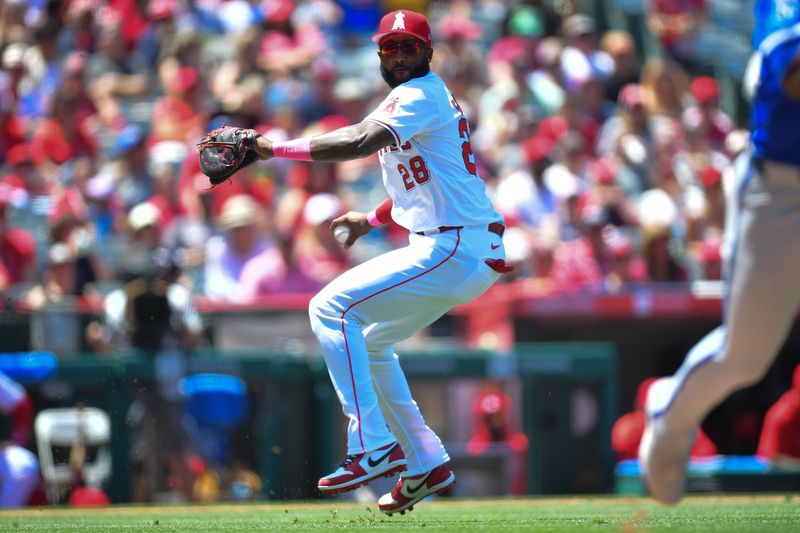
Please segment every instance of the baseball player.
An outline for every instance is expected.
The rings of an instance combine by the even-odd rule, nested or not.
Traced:
[[[761,380],[784,341],[794,320],[800,298],[800,278],[797,274],[797,265],[800,260],[800,127],[800,3],[783,0],[759,0],[756,4],[754,44],[756,51],[748,67],[745,85],[751,80],[752,108],[750,148],[736,161],[735,199],[726,225],[725,266],[726,293],[723,325],[706,336],[691,350],[676,375],[658,380],[649,391],[646,407],[648,419],[639,450],[639,458],[644,479],[653,497],[662,503],[673,504],[679,502],[685,490],[686,464],[697,427],[710,410],[734,391]]]
[[[446,464],[450,459],[437,435],[428,427],[412,397],[393,345],[436,320],[451,308],[481,295],[506,270],[502,219],[493,209],[475,165],[467,119],[446,85],[429,67],[433,52],[429,24],[422,14],[400,9],[384,16],[372,40],[377,44],[382,76],[393,90],[361,123],[318,136],[277,143],[258,136],[256,150],[261,160],[273,157],[312,161],[340,161],[363,157],[378,152],[388,200],[370,213],[350,212],[332,221],[331,229],[343,226],[350,233],[344,244],[347,248],[373,228],[393,220],[410,231],[409,244],[352,268],[330,283],[311,300],[309,312],[312,328],[320,343],[335,388],[348,421],[347,458],[336,471],[320,479],[317,487],[325,493],[346,492],[380,477],[404,471],[393,491],[380,498],[378,507],[387,514],[406,511],[427,495],[448,491],[456,479]]]
[[[0,442],[0,508],[19,507],[25,505],[33,493],[40,485],[39,463],[35,455],[24,447],[27,443],[32,420],[33,406],[24,388],[10,378],[4,373],[0,371],[0,412],[7,415],[11,418],[11,441]]]

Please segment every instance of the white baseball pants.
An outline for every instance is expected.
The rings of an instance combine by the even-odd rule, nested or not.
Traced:
[[[393,345],[433,322],[456,305],[470,301],[488,289],[500,275],[483,261],[487,259],[505,259],[501,236],[491,232],[484,226],[450,230],[430,236],[410,235],[408,246],[374,258],[344,273],[320,291],[311,301],[309,311],[312,328],[320,343],[330,376],[345,414],[349,418],[347,454],[356,454],[371,451],[398,440],[408,461],[407,476],[425,472],[448,461],[449,457],[437,435],[427,426],[411,394]]]
[[[726,220],[725,265],[726,296],[723,325],[711,332],[692,348],[679,370],[669,379],[660,381],[648,396],[648,412],[652,415],[666,414],[671,427],[686,429],[696,427],[714,407],[734,391],[762,380],[786,338],[794,320],[800,298],[800,278],[797,274],[797,266],[800,259],[800,167],[764,161],[759,164],[751,155],[745,154],[736,162],[736,197],[729,204],[729,215]]]

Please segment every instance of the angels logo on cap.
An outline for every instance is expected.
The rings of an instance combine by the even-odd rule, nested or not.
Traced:
[[[405,14],[401,11],[396,13],[393,26],[392,25],[392,30],[406,30],[404,22]]]
[[[429,25],[425,16],[417,12],[406,10],[398,10],[386,14],[381,20],[378,30],[372,37],[372,42],[379,43],[384,38],[395,34],[412,36],[422,41],[429,47],[432,45],[431,33]]]

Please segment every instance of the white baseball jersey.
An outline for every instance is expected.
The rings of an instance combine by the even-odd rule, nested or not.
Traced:
[[[385,188],[393,201],[392,217],[395,222],[413,232],[436,229],[441,226],[475,226],[500,221],[502,217],[495,212],[485,192],[484,183],[478,175],[470,142],[468,122],[455,99],[439,76],[430,71],[426,76],[411,79],[393,89],[382,103],[366,119],[385,127],[395,139],[395,143],[379,152]]]

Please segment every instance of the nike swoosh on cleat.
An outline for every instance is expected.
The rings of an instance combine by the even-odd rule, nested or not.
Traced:
[[[491,244],[490,246],[492,250],[494,250],[500,247],[500,244]]]
[[[377,460],[373,460],[372,457],[369,457],[367,462],[368,462],[369,467],[374,467],[381,463],[382,462],[393,452],[397,445],[396,443],[395,445],[391,447],[388,451]]]
[[[412,495],[414,494],[422,488],[427,482],[430,477],[433,473],[433,471],[430,471],[425,477],[420,484],[413,488],[409,485],[407,488],[407,492]]]

